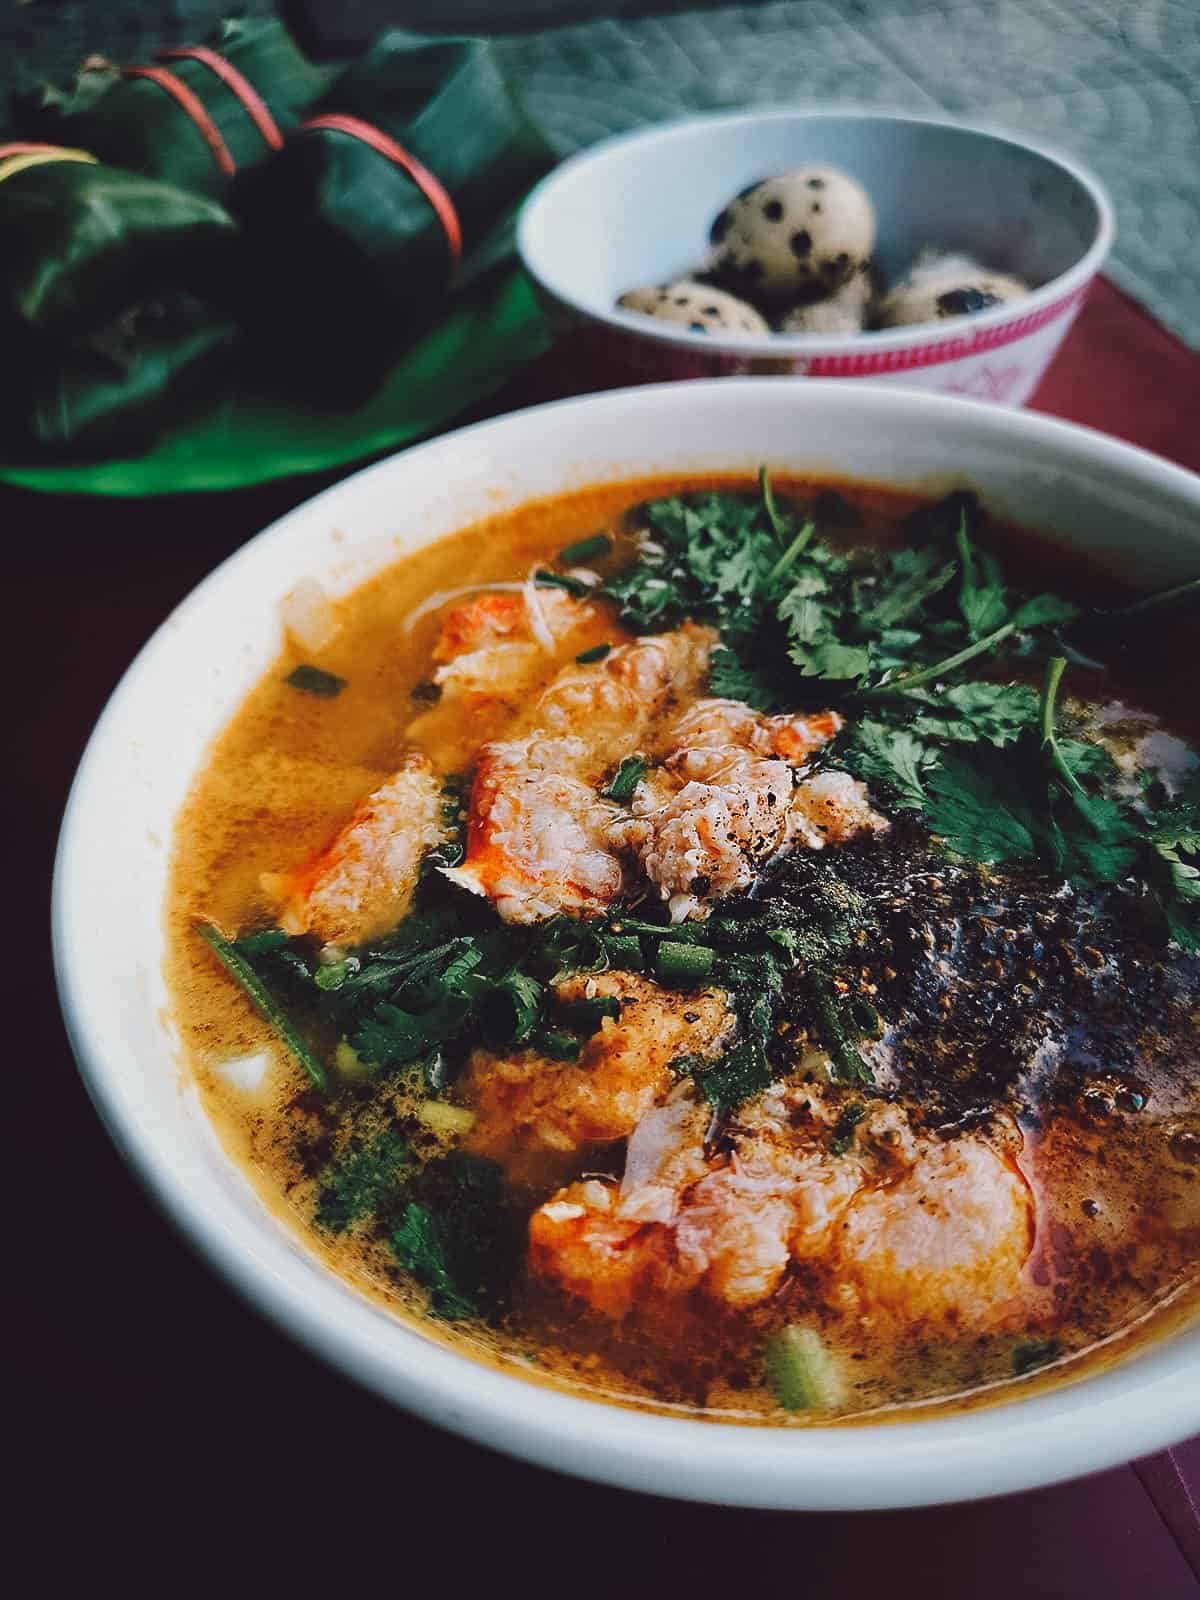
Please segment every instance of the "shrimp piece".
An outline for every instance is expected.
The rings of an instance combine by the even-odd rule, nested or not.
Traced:
[[[593,787],[575,774],[588,767],[589,746],[581,739],[537,736],[489,744],[483,747],[471,793],[466,861],[460,867],[444,870],[455,884],[489,898],[504,921],[531,924],[564,911],[580,914],[600,911],[618,897],[625,883],[622,864],[607,842],[615,808],[600,798]]]
[[[889,826],[888,821],[870,806],[866,784],[841,771],[825,771],[798,783],[793,800],[793,810],[800,821],[799,827],[809,848],[819,849],[826,845],[844,843],[860,834],[886,832]]]
[[[554,677],[527,715],[528,727],[558,734],[573,734],[588,740],[591,775],[598,780],[605,770],[644,741],[657,720],[696,692],[707,669],[709,655],[718,635],[713,630],[688,623],[669,633],[646,637],[614,649],[602,662],[588,666],[572,665]]]
[[[603,775],[647,733],[655,717],[694,689],[704,674],[714,633],[687,625],[676,632],[618,647],[599,664],[569,666],[556,676],[519,724],[526,735],[482,746],[471,796],[466,861],[447,875],[460,885],[492,900],[504,921],[530,923],[566,910],[578,914],[601,910],[618,896],[625,884],[624,866],[608,835],[619,811],[596,792]]]
[[[683,1055],[716,1058],[736,1025],[723,991],[708,991],[684,996],[666,991],[634,974],[615,972],[591,977],[573,977],[555,987],[560,1001],[609,996],[621,1002],[620,1019],[606,1019],[586,1042],[577,1063],[553,1062],[531,1050],[503,1056],[479,1049],[472,1055],[467,1090],[477,1114],[467,1147],[501,1162],[515,1181],[551,1181],[582,1148],[626,1138],[673,1083],[671,1063]]]
[[[597,609],[593,603],[575,598],[563,590],[554,588],[537,591],[534,601],[538,613],[536,622],[531,616],[529,596],[526,591],[486,592],[450,610],[444,618],[431,656],[436,663],[451,663],[495,645],[537,642],[537,634],[544,629],[556,644],[596,619]]]
[[[489,591],[451,609],[445,616],[431,656],[436,664],[432,677],[441,693],[439,701],[408,724],[407,738],[429,753],[443,771],[468,764],[481,742],[503,736],[513,725],[525,703],[561,664],[563,656],[604,638],[612,631],[602,607],[556,589],[537,590],[531,584],[515,591]]]
[[[727,699],[707,698],[696,701],[665,733],[666,757],[694,747],[710,748],[734,745],[763,755],[779,757],[793,766],[801,766],[814,753],[845,727],[844,717],[832,710],[809,714],[784,714],[767,717],[742,702]]]
[[[278,924],[291,935],[313,933],[325,943],[357,945],[390,930],[408,911],[424,854],[446,837],[441,786],[428,760],[412,754],[393,777],[367,797],[327,847],[297,871],[278,877],[264,877],[263,885],[279,903]]]
[[[645,779],[634,797],[631,816],[614,824],[613,845],[633,853],[670,907],[673,920],[707,915],[713,901],[749,888],[770,863],[799,843],[815,849],[885,823],[865,802],[865,788],[843,773],[800,779],[795,769],[845,725],[838,712],[765,717],[738,701],[707,699],[696,702],[666,731],[660,751],[661,765]]]
[[[860,1124],[853,1151],[834,1155],[830,1136],[841,1102],[804,1085],[776,1085],[743,1111],[729,1130],[730,1152],[712,1158],[703,1153],[707,1109],[685,1099],[670,1101],[646,1114],[630,1139],[625,1176],[619,1188],[593,1180],[563,1189],[530,1219],[530,1261],[533,1271],[604,1315],[621,1318],[640,1299],[657,1304],[697,1289],[716,1303],[736,1309],[759,1305],[776,1290],[792,1264],[807,1262],[822,1268],[832,1303],[861,1314],[890,1313],[907,1322],[985,1326],[999,1317],[1015,1291],[1032,1242],[1033,1205],[1028,1185],[1012,1160],[975,1133],[946,1144],[913,1128],[900,1107],[874,1106]]]
[[[938,1322],[979,1321],[987,1308],[1000,1306],[1018,1293],[1022,1269],[1033,1244],[1033,1214],[1028,1183],[1017,1168],[982,1140],[965,1139],[924,1145],[909,1173],[892,1186],[863,1193],[853,1202],[839,1226],[838,1265],[864,1303],[907,1320],[926,1319]]]

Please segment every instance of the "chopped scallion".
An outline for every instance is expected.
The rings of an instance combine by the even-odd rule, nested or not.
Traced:
[[[778,1403],[787,1410],[830,1410],[845,1402],[845,1384],[839,1367],[818,1332],[806,1326],[790,1326],[779,1331],[768,1343],[764,1358],[766,1382]]]
[[[214,925],[201,923],[197,927],[197,931],[255,1006],[281,1041],[303,1067],[314,1088],[324,1092],[327,1087],[327,1075],[323,1064],[295,1030],[290,1021],[277,1005],[249,962]]]
[[[322,698],[332,698],[337,696],[346,685],[347,680],[309,664],[300,664],[284,679],[289,685],[303,692]]]
[[[708,946],[665,940],[656,948],[656,974],[667,982],[696,982],[704,980],[711,976],[715,963],[715,952]]]
[[[602,660],[609,655],[612,649],[612,645],[606,642],[594,646],[577,654],[576,661],[580,664],[591,664]]]
[[[608,555],[613,547],[611,538],[604,534],[597,534],[578,541],[566,547],[559,552],[559,559],[565,565],[569,566],[582,564]]]

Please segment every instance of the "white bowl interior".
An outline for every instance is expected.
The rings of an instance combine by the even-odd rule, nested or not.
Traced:
[[[1080,429],[982,406],[861,386],[811,386],[764,379],[653,387],[564,402],[470,428],[373,466],[291,513],[218,569],[164,624],[126,675],[89,743],[68,807],[55,877],[55,959],[66,1019],[88,1086],[115,1138],[171,1214],[220,1269],[287,1330],[376,1390],[441,1424],[519,1455],[631,1487],[746,1505],[822,1508],[908,1505],[1006,1492],[1107,1465],[1200,1430],[1200,1327],[1155,1345],[1117,1369],[1024,1402],[916,1423],[815,1430],[740,1428],[626,1411],[542,1389],[473,1362],[387,1315],[327,1272],[267,1211],[219,1147],[190,1088],[163,1010],[163,906],[173,820],[212,739],[280,649],[278,602],[300,577],[314,576],[339,595],[405,553],[484,514],[572,486],[659,471],[781,467],[909,485],[935,493],[962,482],[979,487],[996,512],[1061,533],[1087,562],[1122,566],[1148,586],[1192,577],[1200,567],[1200,479]]]
[[[1096,198],[1082,180],[1060,162],[1001,136],[945,123],[876,115],[776,112],[691,119],[608,142],[570,161],[539,188],[524,214],[522,244],[527,262],[553,292],[593,313],[611,314],[618,295],[633,287],[658,283],[695,269],[708,254],[708,229],[720,209],[743,188],[765,177],[811,162],[836,166],[858,179],[874,200],[879,222],[878,261],[888,282],[900,277],[925,246],[972,253],[985,263],[1043,285],[1076,265],[1095,241],[1103,223]]]

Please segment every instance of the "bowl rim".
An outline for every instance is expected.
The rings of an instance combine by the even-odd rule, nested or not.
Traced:
[[[434,1342],[409,1323],[387,1315],[300,1248],[259,1202],[249,1214],[211,1178],[198,1185],[179,1175],[166,1146],[140,1116],[137,1091],[121,1073],[122,1044],[89,1021],[89,998],[112,973],[98,966],[85,862],[105,847],[89,824],[94,795],[121,790],[125,707],[187,627],[211,627],[214,607],[225,590],[236,587],[268,545],[283,545],[317,515],[324,519],[372,478],[402,477],[410,457],[434,463],[475,444],[497,448],[556,414],[595,425],[608,413],[722,405],[819,406],[854,414],[878,408],[913,427],[966,419],[986,433],[1044,442],[1070,454],[1076,465],[1114,468],[1143,488],[1153,486],[1200,510],[1200,476],[1097,432],[1045,417],[943,396],[864,385],[819,389],[768,377],[643,386],[562,400],[475,424],[374,464],[302,503],[243,545],[194,588],[145,644],[114,690],[86,746],[67,802],[53,871],[52,920],[54,967],[67,1032],[87,1090],[117,1147],[159,1206],[198,1252],[260,1312],[331,1365],[375,1392],[450,1431],[510,1455],[612,1485],[693,1500],[755,1507],[821,1510],[882,1508],[953,1502],[1027,1489],[1109,1467],[1200,1432],[1200,1386],[1185,1379],[1186,1356],[1169,1337],[1102,1373],[1006,1404],[912,1421],[801,1428],[728,1424],[640,1411],[549,1389]]]
[[[934,115],[870,109],[849,105],[823,105],[820,109],[780,106],[687,115],[610,136],[574,154],[543,178],[524,200],[517,219],[517,249],[524,268],[544,296],[568,308],[578,319],[649,343],[688,352],[754,361],[834,357],[869,357],[978,337],[984,343],[993,332],[1028,320],[1035,326],[1069,308],[1104,264],[1116,236],[1115,210],[1105,187],[1086,166],[1052,145],[1024,138],[1004,126]],[[599,310],[584,302],[561,276],[547,271],[532,240],[540,208],[551,202],[558,192],[585,177],[590,166],[629,146],[687,138],[700,128],[737,128],[769,122],[810,122],[850,119],[875,123],[903,123],[954,130],[1016,146],[1061,169],[1089,196],[1097,211],[1097,227],[1090,245],[1072,266],[1021,298],[946,324],[926,323],[840,335],[803,333],[727,338],[699,333],[616,307]]]

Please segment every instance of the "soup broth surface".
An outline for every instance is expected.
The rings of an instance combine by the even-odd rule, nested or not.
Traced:
[[[1120,589],[1028,534],[877,487],[776,480],[770,509],[745,479],[628,481],[537,502],[471,527],[401,561],[336,606],[337,634],[315,654],[293,641],[216,742],[177,825],[169,902],[169,986],[187,1062],[222,1140],[269,1206],[339,1274],[427,1332],[532,1379],[615,1401],[743,1422],[845,1422],[981,1403],[1088,1372],[1193,1315],[1200,1246],[1200,1101],[1197,960],[1164,919],[1188,886],[1189,843],[1159,849],[1196,778],[1183,647],[1166,624],[1134,640],[1035,621],[898,697],[888,685],[1004,631],[1027,595],[1114,606]],[[803,574],[787,605],[799,656],[774,703],[766,645],[737,635],[737,571],[722,570],[712,611],[646,620],[654,583],[621,605],[598,590],[641,565],[677,582],[647,502],[684,504],[702,522],[714,492],[743,508],[747,539],[777,538],[779,577]],[[983,779],[998,756],[1014,773],[1044,758],[1046,775],[1021,792],[1042,856],[1020,856],[1018,800],[995,821]],[[806,669],[855,661],[830,654],[826,605],[852,582],[855,623],[834,642],[870,658],[858,680]],[[1039,745],[1048,665],[1065,642],[1071,654],[1051,710],[1057,743]],[[202,929],[264,986],[273,1014],[265,1017]],[[279,1030],[282,1015],[325,1075],[317,1088]],[[991,693],[949,694],[977,682],[1006,689],[1013,720]],[[971,835],[947,837],[967,789]],[[923,549],[916,566],[869,567]]]

